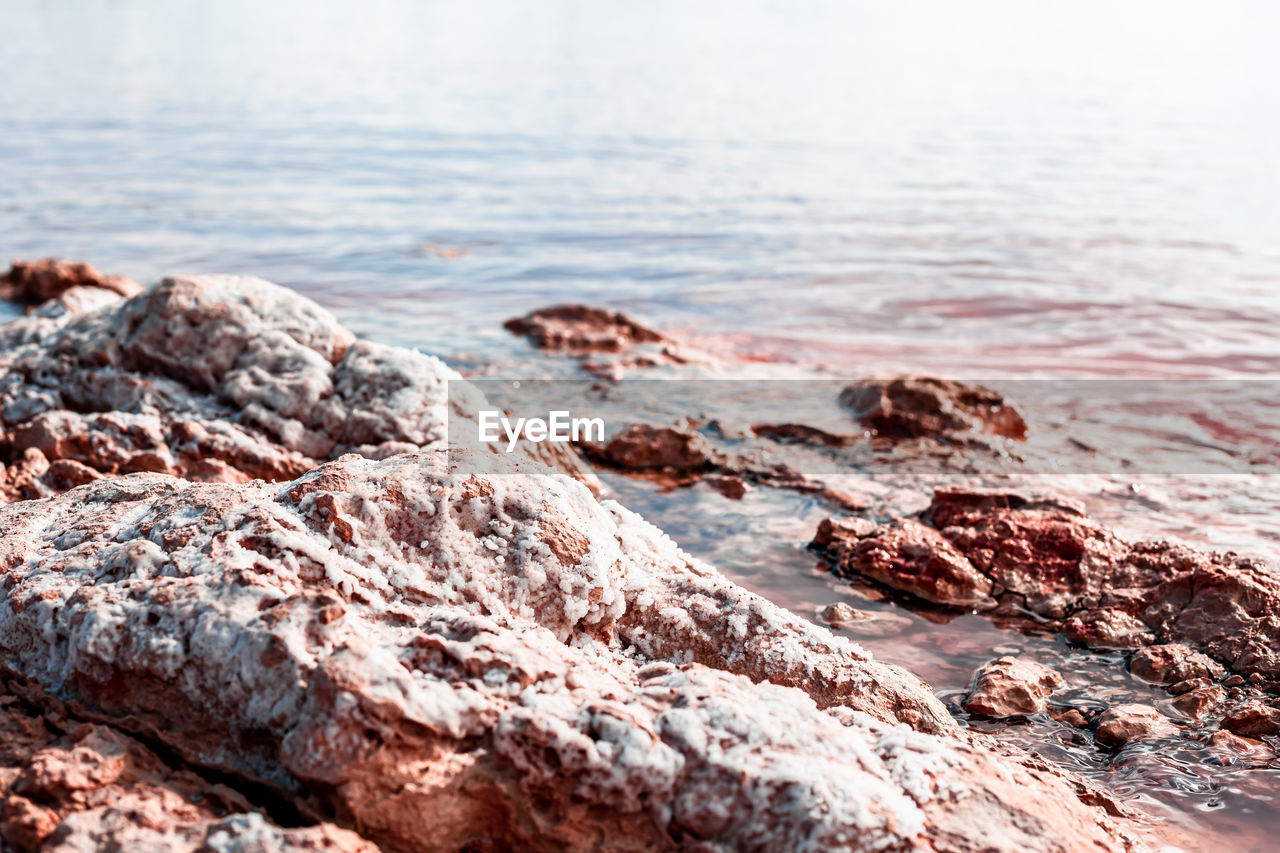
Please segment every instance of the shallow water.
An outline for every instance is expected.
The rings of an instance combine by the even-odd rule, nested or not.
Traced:
[[[467,370],[542,374],[546,367],[500,328],[504,319],[554,302],[584,301],[629,311],[717,353],[847,375],[910,369],[956,376],[1280,377],[1280,99],[1280,55],[1273,49],[1280,7],[1262,2],[1213,3],[871,4],[483,2],[451,5],[393,0],[311,3],[8,0],[0,12],[0,249],[10,257],[73,256],[146,282],[173,272],[236,272],[264,276],[311,294],[364,336],[439,353]],[[771,492],[735,505],[704,489],[662,494],[647,485],[616,481],[619,497],[744,584],[806,614],[852,593],[823,575],[802,547],[823,511],[802,497]],[[1280,535],[1280,495],[1270,478],[1147,478],[1075,482],[1097,516],[1135,535],[1174,535],[1203,544],[1273,552]],[[1268,805],[1276,787],[1266,770],[1203,780],[1204,765],[1173,754],[1193,770],[1127,771],[1088,751],[1056,749],[1054,725],[1036,723],[1007,732],[1242,850],[1280,829]],[[879,655],[911,667],[951,699],[994,647],[1057,658],[1067,673],[1112,673],[1131,692],[1122,670],[1049,641],[998,630],[975,616],[937,625],[886,601],[857,602],[910,620],[895,637],[860,638]]]

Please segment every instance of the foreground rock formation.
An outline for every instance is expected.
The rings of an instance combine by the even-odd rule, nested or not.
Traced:
[[[23,688],[21,710],[0,702],[15,733],[0,786],[6,799],[1,831],[10,846],[77,849],[150,843],[213,849],[359,849],[366,839],[387,850],[540,849],[1124,850],[1139,845],[1107,797],[1040,760],[963,733],[921,681],[731,583],[679,550],[658,530],[573,477],[573,460],[520,455],[479,459],[446,450],[448,416],[467,417],[440,389],[450,372],[438,361],[355,341],[315,305],[257,279],[174,278],[129,300],[97,296],[96,310],[72,290],[0,332],[0,423],[11,502],[0,507],[0,663]],[[80,787],[33,782],[70,763],[90,781]],[[297,828],[252,811],[260,797],[285,805]],[[250,793],[211,796],[212,777]]]

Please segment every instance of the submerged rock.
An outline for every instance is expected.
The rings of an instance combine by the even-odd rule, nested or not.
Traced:
[[[1227,713],[1222,722],[1223,727],[1240,736],[1255,738],[1280,734],[1280,709],[1260,701],[1254,700],[1238,706]]]
[[[1044,712],[1047,707],[1049,696],[1064,683],[1062,677],[1053,669],[1033,661],[1007,656],[986,663],[975,673],[973,686],[963,703],[964,709],[970,713],[1002,718],[1025,717]]]
[[[1179,729],[1156,709],[1148,705],[1136,704],[1126,704],[1107,709],[1099,717],[1095,735],[1099,742],[1111,746],[1123,746],[1131,742],[1176,735]]]
[[[1026,424],[1021,414],[998,393],[981,386],[938,378],[907,376],[885,379],[870,379],[851,384],[841,392],[839,400],[860,423],[882,436],[894,438],[937,438],[958,437],[966,433],[985,433],[1021,440],[1026,436]]]
[[[1191,680],[1220,677],[1224,671],[1222,666],[1210,658],[1194,651],[1184,644],[1173,643],[1147,647],[1136,652],[1130,661],[1130,672],[1147,681],[1161,684],[1172,685]]]

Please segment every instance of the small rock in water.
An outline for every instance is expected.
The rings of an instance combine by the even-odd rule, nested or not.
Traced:
[[[1270,761],[1276,757],[1275,751],[1267,744],[1261,741],[1239,736],[1227,731],[1219,731],[1212,734],[1209,739],[1209,750],[1224,764],[1228,765],[1237,763],[1243,759],[1263,761]]]
[[[1066,620],[1064,628],[1068,640],[1097,649],[1134,649],[1151,644],[1156,639],[1144,623],[1126,612],[1113,608],[1102,608],[1075,615]]]
[[[1173,643],[1147,647],[1137,652],[1130,661],[1130,672],[1147,681],[1159,684],[1174,684],[1191,679],[1206,678],[1215,678],[1223,674],[1224,668],[1215,661],[1203,654],[1195,652],[1186,645]]]
[[[1259,701],[1251,701],[1235,708],[1226,715],[1222,722],[1223,727],[1239,735],[1247,737],[1259,737],[1280,734],[1280,709],[1264,704]]]
[[[898,614],[858,610],[843,602],[838,602],[823,609],[822,618],[827,624],[834,628],[854,631],[862,635],[872,637],[885,637],[894,636],[911,627],[912,623],[909,618]]]
[[[1021,414],[998,393],[981,386],[930,377],[908,377],[860,381],[847,387],[839,395],[840,403],[850,410],[858,421],[883,436],[898,438],[943,437],[958,433],[987,433],[1022,440],[1026,435],[1026,424]]]
[[[1058,709],[1049,709],[1050,717],[1058,722],[1063,723],[1078,728],[1082,728],[1087,727],[1089,723],[1088,719],[1083,712],[1075,708]]]
[[[1005,656],[989,662],[976,672],[974,686],[963,703],[967,712],[993,717],[1015,718],[1029,716],[1046,710],[1048,698],[1052,692],[1063,684],[1062,678],[1055,670],[1033,661]]]
[[[1123,746],[1129,742],[1172,736],[1180,730],[1156,709],[1150,706],[1141,704],[1127,704],[1117,706],[1107,710],[1100,716],[1096,733],[1097,740],[1101,743],[1112,746]]]
[[[1191,720],[1198,720],[1203,718],[1214,708],[1221,704],[1226,696],[1225,690],[1217,686],[1202,686],[1180,695],[1172,701],[1173,706],[1186,717]]]

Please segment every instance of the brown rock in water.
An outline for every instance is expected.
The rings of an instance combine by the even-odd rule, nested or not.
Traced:
[[[1144,623],[1124,611],[1113,608],[1102,608],[1073,615],[1064,622],[1064,632],[1069,640],[1096,649],[1108,649],[1125,650],[1150,645],[1156,639]]]
[[[17,697],[0,689],[0,847],[21,851],[144,850],[194,851],[215,849],[231,851],[330,851],[334,853],[374,853],[375,848],[354,833],[326,823],[285,829],[253,810],[245,798],[224,785],[211,783],[177,763],[167,763],[137,740],[103,724],[78,724],[54,701],[55,714],[46,718],[28,711]]]
[[[1029,758],[1000,757],[961,733],[925,684],[732,584],[637,517],[564,476],[515,468],[482,475],[439,452],[416,452],[376,461],[348,455],[287,484],[193,483],[150,472],[97,481],[48,499],[0,505],[4,608],[0,608],[0,655],[5,665],[99,720],[148,735],[187,761],[255,781],[307,812],[332,813],[387,850],[674,848],[692,837],[707,845],[866,850],[925,845],[956,850],[992,840],[1024,850],[1128,850],[1135,843],[1119,822],[1091,805],[1084,783]],[[48,773],[38,790],[53,790],[75,775]],[[110,811],[110,832],[127,830],[130,819]],[[115,769],[98,769],[84,778],[109,778]]]
[[[1258,740],[1238,736],[1227,731],[1213,732],[1209,739],[1210,749],[1222,764],[1229,765],[1237,764],[1242,760],[1270,762],[1276,758],[1276,752],[1267,744]]]
[[[1224,671],[1222,666],[1207,656],[1196,652],[1184,644],[1173,643],[1147,647],[1136,652],[1130,661],[1129,668],[1133,674],[1148,681],[1161,684],[1176,684],[1187,680],[1220,677]]]
[[[0,327],[0,447],[7,448],[9,469],[34,448],[49,462],[70,461],[82,468],[60,467],[47,477],[6,470],[0,485],[8,497],[38,497],[85,476],[84,467],[107,476],[149,471],[214,482],[292,479],[323,461],[351,451],[377,458],[417,448],[444,448],[447,428],[461,430],[473,423],[479,395],[468,394],[460,376],[432,356],[358,341],[323,309],[297,294],[259,279],[228,276],[172,278],[126,301],[112,296],[95,311],[82,314],[65,305],[48,315],[38,312]],[[594,486],[594,477],[573,452],[549,443],[523,446],[521,456],[554,464]]]
[[[1021,414],[998,393],[981,386],[936,378],[907,376],[888,379],[872,379],[851,384],[840,393],[839,400],[860,423],[883,436],[897,438],[944,438],[966,433],[985,433],[1021,440],[1026,438],[1026,424]]]
[[[1226,693],[1223,688],[1216,686],[1202,686],[1178,695],[1173,701],[1173,706],[1189,720],[1198,720],[1205,717],[1225,700]]]
[[[879,637],[896,636],[912,626],[910,618],[898,614],[879,611],[865,611],[856,609],[844,602],[837,602],[825,608],[822,612],[823,621],[834,628],[853,631],[862,636]]]
[[[1257,701],[1251,701],[1232,709],[1225,716],[1222,721],[1222,726],[1237,735],[1254,738],[1280,734],[1280,709]]]
[[[917,521],[908,519],[894,521],[859,535],[838,522],[828,519],[820,525],[813,545],[823,550],[833,560],[837,574],[858,574],[932,603],[967,609],[992,607],[995,603],[991,598],[992,584],[990,579],[979,572],[936,531]]]
[[[75,288],[96,288],[121,296],[132,296],[142,290],[142,286],[124,277],[105,275],[86,263],[61,259],[46,259],[34,261],[14,261],[9,270],[0,280],[0,299],[36,303],[40,303],[59,298]]]
[[[1138,651],[1139,675],[1173,683],[1203,676],[1218,677],[1220,663],[1261,683],[1280,681],[1280,576],[1259,561],[1228,553],[1205,552],[1164,542],[1129,543],[1089,520],[1075,503],[1051,497],[982,490],[939,490],[920,520],[928,531],[902,537],[903,521],[888,523],[858,538],[879,543],[878,561],[888,566],[928,564],[931,560],[947,565],[955,577],[985,578],[1001,601],[1053,621],[1079,618],[1070,625],[1082,643],[1101,635],[1106,646],[1114,639],[1096,630],[1098,613],[1108,610],[1131,615],[1156,638],[1175,641],[1201,653],[1182,668],[1173,660],[1161,665],[1159,677],[1142,662],[1164,652]],[[849,544],[826,551],[835,571],[845,571]]]
[[[689,474],[707,470],[713,464],[714,452],[704,437],[695,432],[675,428],[636,424],[625,428],[607,442],[603,450],[603,458],[613,466],[631,471],[663,471],[678,474]]]
[[[1176,735],[1179,729],[1156,709],[1150,706],[1139,704],[1126,704],[1111,708],[1103,712],[1098,721],[1095,736],[1099,742],[1111,746],[1122,746],[1131,742]]]
[[[514,334],[526,336],[539,349],[566,350],[576,353],[618,353],[638,343],[654,343],[666,341],[664,336],[622,314],[590,306],[571,304],[540,309],[525,316],[507,321],[503,326]]]
[[[1026,717],[1046,711],[1048,698],[1052,692],[1063,685],[1063,679],[1055,670],[1033,661],[1008,656],[989,661],[975,673],[973,686],[963,703],[964,709],[970,713],[992,717],[1011,718]]]

